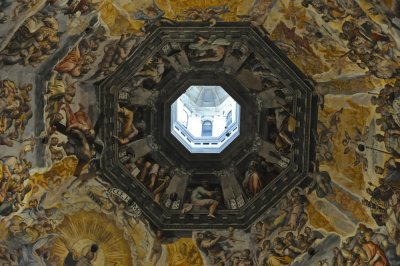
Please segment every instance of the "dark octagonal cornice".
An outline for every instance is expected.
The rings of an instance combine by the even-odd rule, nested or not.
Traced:
[[[101,160],[101,168],[106,179],[129,195],[141,209],[146,218],[161,230],[220,228],[232,226],[236,228],[247,228],[279,200],[281,196],[304,180],[309,171],[310,153],[314,146],[311,136],[312,129],[316,123],[317,113],[313,96],[313,89],[307,79],[273,43],[264,32],[247,24],[237,23],[222,23],[212,27],[206,27],[202,24],[183,23],[155,29],[116,71],[99,85],[98,95],[101,110],[105,115],[105,121],[100,133],[105,147]],[[205,38],[224,38],[244,44],[263,65],[267,66],[280,81],[294,100],[290,111],[297,120],[295,147],[289,156],[290,165],[285,169],[256,196],[248,200],[242,208],[234,210],[219,210],[216,219],[207,219],[207,211],[201,211],[191,214],[181,214],[179,210],[172,210],[153,202],[151,194],[141,182],[131,175],[119,160],[119,152],[124,149],[118,146],[118,142],[113,136],[118,135],[117,117],[118,91],[129,83],[134,75],[149,59],[162,52],[163,47],[171,43],[188,44],[200,35]],[[170,71],[157,85],[155,89],[160,92],[153,105],[151,128],[153,136],[153,153],[158,153],[159,158],[165,157],[165,161],[188,169],[209,167],[211,171],[239,163],[248,152],[255,152],[260,147],[256,132],[260,129],[260,109],[253,95],[237,81],[235,67],[218,62],[211,64],[193,64],[189,67]],[[240,137],[221,153],[214,156],[207,156],[189,153],[170,133],[170,105],[191,85],[221,85],[242,107]]]
[[[170,152],[165,154],[174,165],[180,165],[186,168],[191,169],[198,168],[203,169],[207,168],[215,170],[221,170],[237,160],[239,156],[243,157],[244,153],[237,153],[238,150],[243,151],[248,147],[252,145],[256,136],[257,116],[258,112],[255,99],[246,93],[246,89],[244,88],[229,75],[223,72],[197,71],[191,71],[177,79],[175,78],[170,79],[166,78],[168,81],[163,83],[163,87],[156,106],[157,113],[154,113],[154,124],[157,125],[155,132],[159,145]],[[241,107],[240,127],[244,129],[237,138],[228,147],[218,154],[191,154],[171,133],[171,105],[192,85],[214,85],[221,86]],[[177,74],[173,72],[168,75],[173,77]]]

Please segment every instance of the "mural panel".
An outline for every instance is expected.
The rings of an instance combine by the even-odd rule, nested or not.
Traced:
[[[9,265],[336,265],[398,265],[400,261],[400,212],[398,94],[400,90],[400,6],[397,0],[369,1],[258,0],[232,1],[206,0],[202,1],[50,0],[2,0],[0,7],[0,264]],[[210,227],[199,230],[161,230],[144,215],[135,198],[104,180],[99,161],[104,154],[104,141],[98,136],[111,115],[100,110],[96,89],[99,82],[115,72],[157,27],[183,23],[199,23],[198,34],[180,46],[172,46],[148,60],[133,78],[126,90],[119,90],[116,112],[119,130],[112,138],[120,148],[132,145],[135,149],[127,149],[118,158],[152,200],[151,204],[175,211],[181,226],[186,221],[178,217],[195,217],[198,213],[209,217],[210,224],[233,206],[226,196],[221,175],[230,176],[243,193],[243,199],[250,201],[273,184],[271,179],[283,173],[296,142],[296,111],[290,98],[283,94],[281,81],[269,73],[268,66],[260,62],[243,47],[226,37],[205,35],[204,30],[214,29],[226,22],[245,22],[262,28],[262,32],[306,75],[305,79],[313,86],[319,112],[311,138],[315,142],[306,180],[290,191],[247,229]],[[137,147],[148,149],[143,143],[152,136],[152,99],[159,94],[158,82],[174,71],[194,70],[228,62],[239,83],[261,101],[260,114],[255,123],[260,139],[273,153],[254,151],[227,173],[195,174],[148,152],[139,155]]]

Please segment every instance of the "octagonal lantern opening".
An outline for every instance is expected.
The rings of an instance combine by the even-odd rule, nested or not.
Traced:
[[[171,106],[171,134],[191,153],[220,153],[240,135],[240,105],[220,86],[191,85]]]

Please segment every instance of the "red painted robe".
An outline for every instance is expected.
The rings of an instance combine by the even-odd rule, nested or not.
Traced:
[[[368,261],[370,261],[377,255],[379,255],[380,258],[372,265],[375,266],[388,266],[390,265],[386,256],[384,252],[379,246],[374,243],[370,241],[365,243],[362,246],[363,249],[366,253],[368,257]]]

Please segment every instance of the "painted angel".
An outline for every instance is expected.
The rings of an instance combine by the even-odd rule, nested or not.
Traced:
[[[351,152],[354,152],[355,156],[354,166],[356,166],[362,163],[363,171],[367,171],[368,165],[368,161],[366,157],[366,148],[367,150],[366,142],[367,138],[368,140],[369,128],[365,126],[364,133],[362,133],[358,128],[354,128],[356,132],[353,138],[351,137],[347,131],[345,131],[345,137],[342,142],[345,147],[344,154],[347,154]]]

